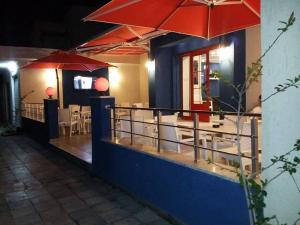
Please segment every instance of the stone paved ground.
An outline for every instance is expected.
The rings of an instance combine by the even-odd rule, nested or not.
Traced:
[[[13,137],[0,137],[0,225],[71,225],[75,224],[84,225],[166,225],[170,224],[148,208],[142,205],[121,191],[98,179],[91,177],[88,172],[65,159],[60,155],[39,145],[32,140],[24,136],[15,136]]]

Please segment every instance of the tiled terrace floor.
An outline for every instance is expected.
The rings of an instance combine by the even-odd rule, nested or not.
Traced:
[[[91,177],[88,172],[80,168],[53,152],[39,145],[27,137],[21,136],[0,138],[0,225],[69,225],[73,224],[86,225],[109,225],[138,225],[142,224],[153,225],[166,225],[170,224],[148,208],[140,204],[124,193],[101,180]]]

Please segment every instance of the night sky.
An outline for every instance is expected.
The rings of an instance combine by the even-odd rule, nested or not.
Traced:
[[[30,0],[25,1],[21,0],[0,0],[0,45],[13,46],[36,47],[69,49],[86,41],[96,36],[111,27],[113,25],[91,22],[83,22],[81,19],[108,2],[109,0],[44,0],[40,1]]]

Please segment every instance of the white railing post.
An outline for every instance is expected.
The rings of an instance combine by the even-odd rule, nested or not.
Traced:
[[[199,117],[197,113],[195,113],[193,114],[194,130],[194,163],[197,163],[199,156],[199,129],[198,131],[199,127]]]
[[[259,170],[259,163],[258,159],[259,155],[258,148],[258,121],[256,117],[253,117],[251,120],[251,151],[252,169],[252,174],[254,178]]]

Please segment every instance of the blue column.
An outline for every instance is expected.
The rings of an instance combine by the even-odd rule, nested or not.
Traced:
[[[96,143],[94,142],[99,142],[99,140],[110,140],[111,138],[111,125],[110,110],[106,108],[109,106],[114,106],[115,102],[115,98],[110,96],[102,96],[98,97],[94,97],[90,98],[92,115],[92,140],[93,148]]]
[[[54,99],[44,99],[45,121],[46,130],[48,137],[48,139],[52,139],[57,138],[59,137],[58,118],[58,100]]]

